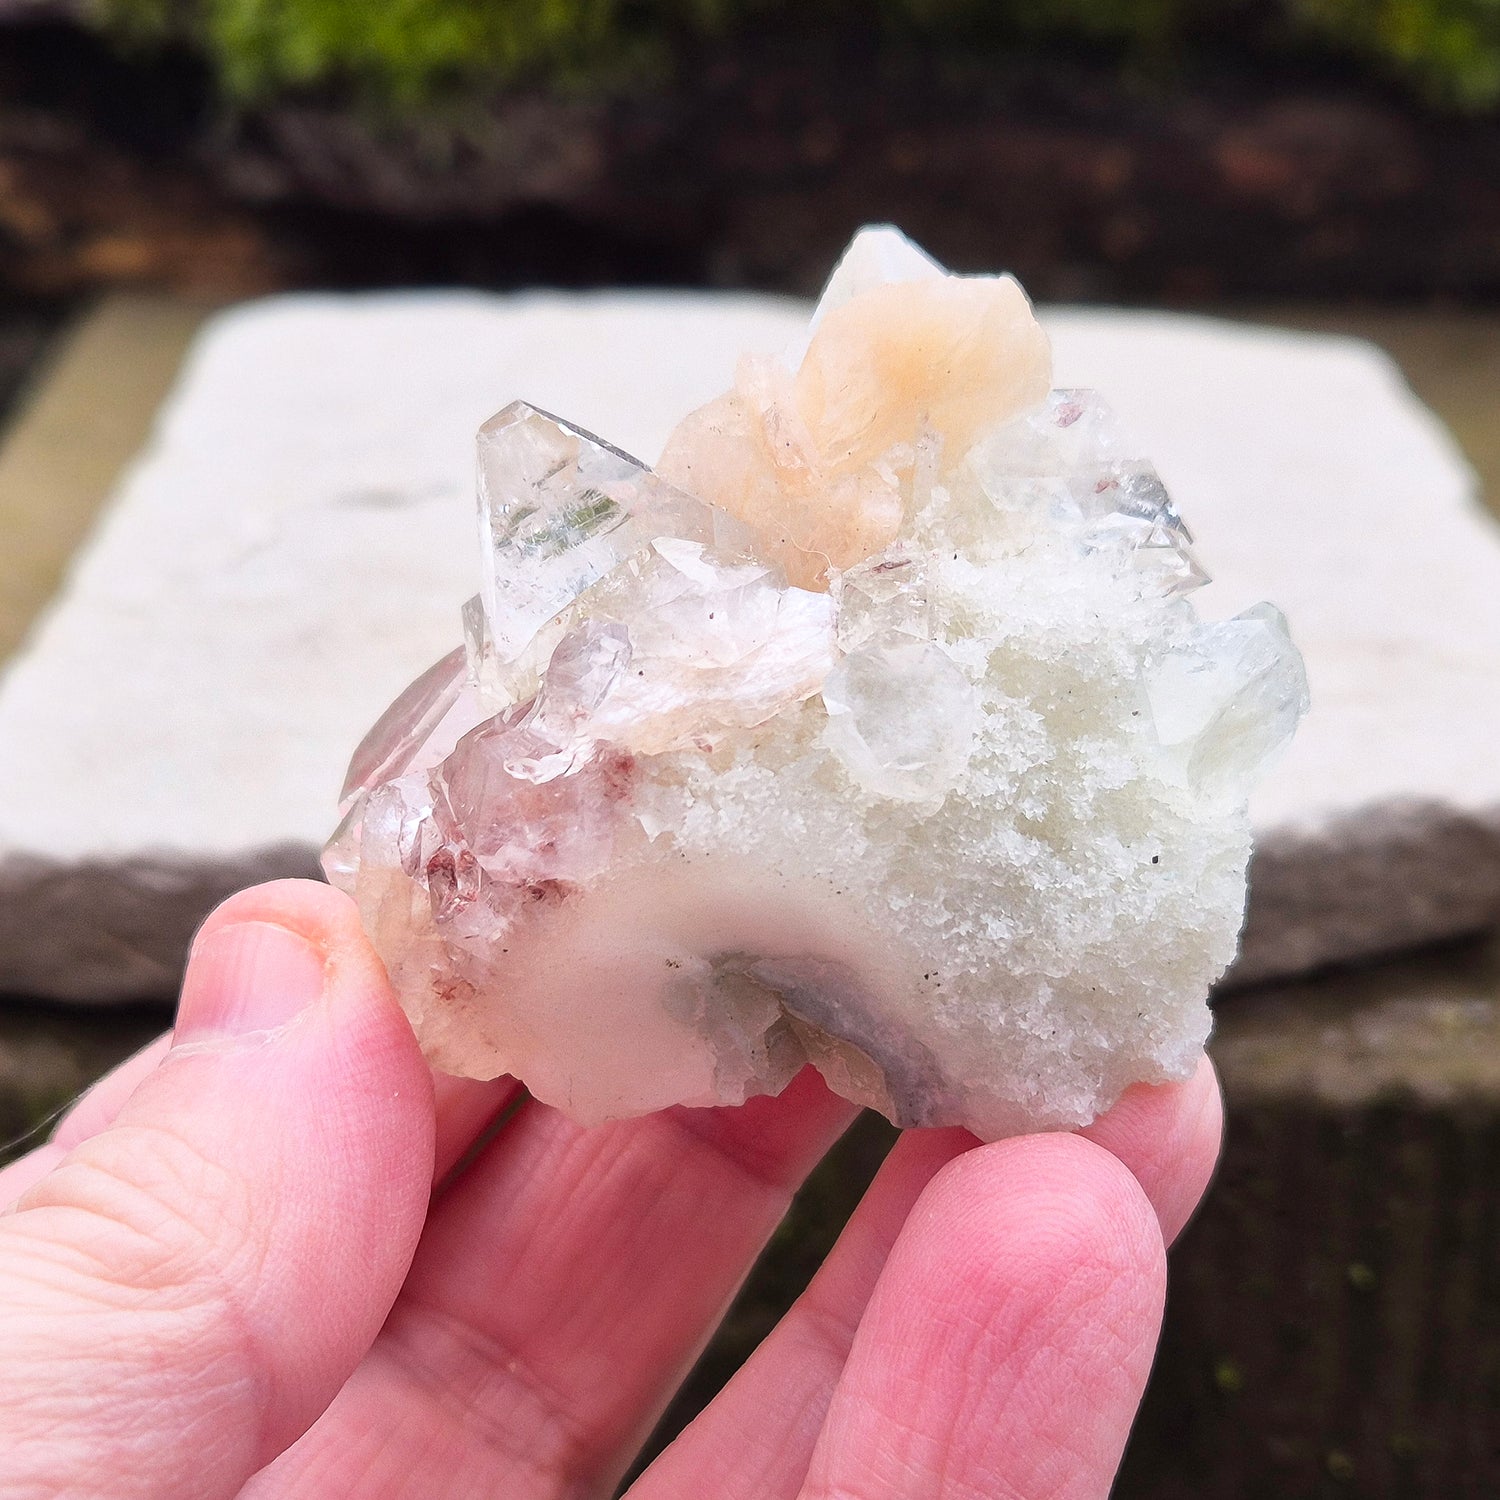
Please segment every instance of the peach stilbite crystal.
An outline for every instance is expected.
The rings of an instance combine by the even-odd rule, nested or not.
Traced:
[[[893,229],[859,234],[821,299],[805,344],[782,360],[747,356],[729,393],[684,418],[654,470],[567,423],[518,402],[480,430],[481,595],[465,609],[465,643],[403,694],[355,755],[325,869],[354,898],[430,1058],[440,1069],[482,1077],[508,1072],[582,1122],[775,1092],[809,1061],[840,1091],[904,1124],[963,1124],[984,1137],[1087,1122],[1132,1082],[1185,1077],[1208,1031],[1205,991],[1232,956],[1244,904],[1248,788],[1293,732],[1307,701],[1300,661],[1277,611],[1262,605],[1231,621],[1201,622],[1186,595],[1206,579],[1162,481],[1092,391],[1050,391],[1048,346],[1018,285],[1008,277],[951,277]]]
[[[661,475],[735,517],[755,531],[760,551],[800,587],[826,587],[830,570],[848,569],[883,549],[899,535],[923,433],[940,434],[939,460],[957,465],[980,434],[1041,401],[1049,386],[1050,358],[1047,342],[1018,283],[1011,276],[952,278],[920,253],[905,266],[916,279],[882,283],[876,257],[858,239],[825,293],[808,345],[794,373],[778,360],[748,357],[741,362],[734,390],[684,419],[669,439],[657,468]]]

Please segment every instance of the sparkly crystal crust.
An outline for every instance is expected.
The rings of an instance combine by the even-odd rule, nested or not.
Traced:
[[[1093,391],[1051,389],[1047,342],[1012,278],[950,276],[891,228],[860,233],[826,288],[804,346],[782,359],[746,357],[729,392],[682,420],[654,470],[561,420],[518,402],[479,432],[482,593],[465,609],[464,645],[427,671],[389,710],[355,755],[324,868],[353,897],[433,1064],[472,1077],[511,1073],[583,1122],[776,1092],[809,1061],[841,1092],[903,1124],[964,1124],[983,1137],[1087,1122],[1131,1083],[1185,1077],[1208,1031],[1205,991],[1232,956],[1244,902],[1248,788],[1293,732],[1308,700],[1300,660],[1274,608],[1204,623],[1186,595],[1207,580],[1165,486]]]

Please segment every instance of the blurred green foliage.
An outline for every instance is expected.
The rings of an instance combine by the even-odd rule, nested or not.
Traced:
[[[448,89],[487,78],[508,82],[535,80],[585,68],[617,42],[621,24],[619,0],[98,0],[97,9],[105,25],[131,41],[185,40],[208,53],[228,94],[251,99],[287,89],[334,82],[355,84],[373,96],[403,107],[422,103]],[[664,22],[700,19],[665,15],[678,6],[660,5]]]
[[[1500,0],[1284,0],[1292,20],[1305,32],[1377,63],[1383,70],[1410,81],[1435,102],[1476,111],[1500,105]]]
[[[881,24],[896,31],[1014,46],[1034,40],[1081,41],[1154,66],[1183,60],[1226,36],[1247,36],[1280,52],[1312,51],[1349,57],[1441,105],[1476,111],[1500,105],[1500,0],[874,0],[616,0],[93,0],[101,23],[123,38],[186,41],[208,54],[228,94],[246,100],[301,87],[338,84],[399,108],[417,107],[446,93],[484,83],[520,84],[591,78],[634,63],[664,62],[678,44],[745,24]]]

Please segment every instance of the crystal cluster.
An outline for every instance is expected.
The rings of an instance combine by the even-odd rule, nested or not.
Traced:
[[[891,228],[858,235],[825,290],[804,345],[781,358],[745,357],[731,391],[683,419],[654,470],[565,421],[517,402],[478,434],[483,591],[465,610],[465,642],[403,693],[355,754],[325,869],[352,895],[433,1064],[472,1077],[510,1073],[582,1122],[776,1092],[809,1061],[841,1092],[903,1124],[963,1124],[983,1137],[1086,1123],[1132,1083],[1184,1077],[1208,1032],[1205,991],[1233,955],[1245,894],[1248,788],[1306,709],[1302,663],[1273,607],[1205,623],[1186,596],[1206,579],[1163,483],[1093,391],[1051,389],[1048,344],[1013,278],[951,276]]]

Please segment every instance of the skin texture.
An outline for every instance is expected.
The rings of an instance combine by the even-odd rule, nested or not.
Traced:
[[[679,1110],[586,1131],[500,1082],[433,1080],[345,897],[315,883],[282,882],[236,895],[203,926],[185,980],[176,1029],[96,1086],[60,1124],[53,1140],[0,1175],[0,1498],[18,1497],[451,1497],[568,1500],[608,1496],[808,1172],[851,1119],[851,1109],[806,1072],[781,1097],[730,1110]],[[632,1489],[634,1500],[897,1500],[1106,1496],[1151,1362],[1164,1298],[1164,1247],[1194,1207],[1214,1167],[1221,1125],[1218,1088],[1207,1064],[1188,1085],[1136,1090],[1086,1132],[979,1145],[960,1131],[907,1132],[811,1286],[728,1387]],[[471,1144],[507,1108],[512,1114],[476,1153]]]

